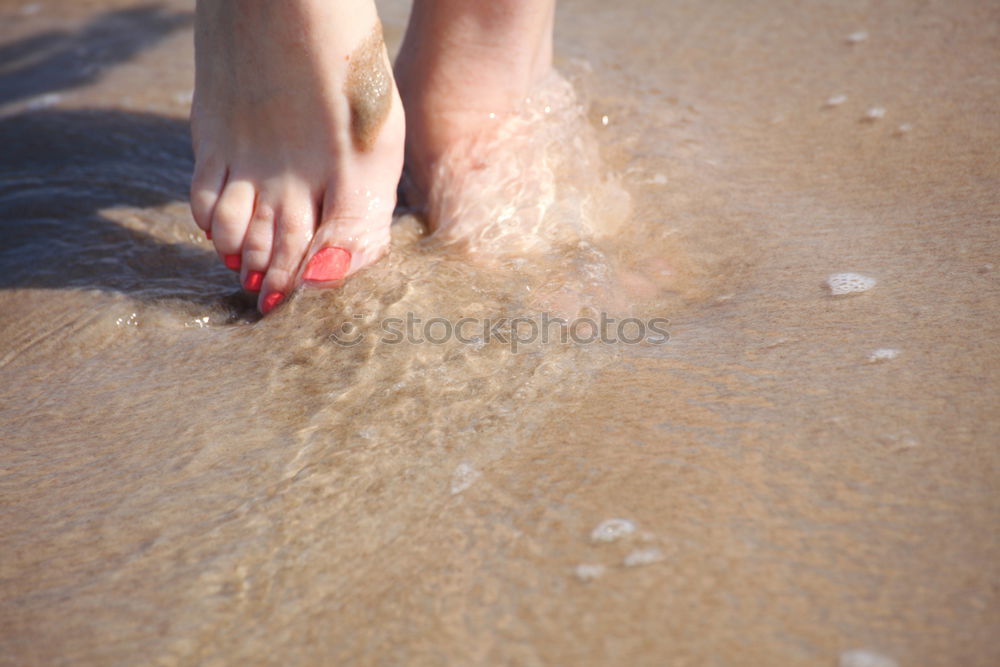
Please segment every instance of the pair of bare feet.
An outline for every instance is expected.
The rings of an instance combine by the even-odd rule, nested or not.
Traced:
[[[413,198],[425,197],[434,187],[440,161],[512,112],[536,82],[551,69],[554,0],[416,0],[393,75],[373,0],[198,0],[196,30],[196,84],[191,123],[196,162],[190,202],[196,223],[209,236],[225,266],[240,272],[241,285],[258,295],[258,308],[265,315],[301,283],[329,287],[380,258],[388,250],[396,190],[404,164]]]

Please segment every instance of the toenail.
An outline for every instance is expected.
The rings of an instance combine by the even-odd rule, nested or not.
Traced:
[[[338,280],[345,276],[350,266],[351,258],[351,253],[346,249],[334,246],[321,249],[312,258],[307,265],[303,275],[304,280],[320,282]]]
[[[223,259],[225,264],[228,268],[232,270],[237,271],[241,268],[241,256],[238,254],[234,254],[230,255],[225,255]]]
[[[263,300],[261,306],[262,313],[266,314],[276,306],[283,301],[285,295],[282,292],[274,291],[266,295]]]
[[[264,273],[259,271],[249,271],[245,279],[244,284],[245,289],[252,291],[259,291],[264,277]]]

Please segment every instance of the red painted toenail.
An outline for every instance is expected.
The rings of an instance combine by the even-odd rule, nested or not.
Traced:
[[[310,260],[303,275],[304,280],[318,282],[338,280],[345,276],[350,266],[351,260],[351,253],[346,249],[334,246],[321,249]]]
[[[281,302],[283,301],[285,295],[282,292],[274,291],[266,295],[263,300],[261,306],[262,313],[266,314]]]
[[[252,291],[259,291],[264,277],[264,273],[259,271],[249,271],[245,279],[244,284],[245,289]]]
[[[225,264],[228,268],[232,270],[237,271],[241,268],[241,256],[237,254],[230,255],[225,255],[223,259]]]
[[[212,234],[211,229],[207,229],[206,231],[205,229],[205,235],[207,240],[212,240]]]

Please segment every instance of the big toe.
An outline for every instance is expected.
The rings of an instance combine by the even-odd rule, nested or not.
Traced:
[[[395,191],[387,188],[387,192],[378,195],[369,190],[351,193],[347,196],[341,196],[331,189],[324,200],[324,216],[309,250],[308,259],[302,271],[302,280],[307,284],[318,286],[343,279],[380,259],[387,251],[390,246],[392,214],[395,203]]]

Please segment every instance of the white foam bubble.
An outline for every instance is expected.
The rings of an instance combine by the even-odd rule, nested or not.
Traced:
[[[905,134],[909,132],[913,129],[913,125],[909,123],[903,123],[898,126],[897,131],[901,134]]]
[[[850,34],[845,38],[848,43],[855,44],[868,40],[869,35],[867,31],[857,31]]]
[[[877,363],[894,359],[899,355],[900,350],[892,348],[877,348],[868,357],[868,363]]]
[[[877,652],[866,649],[854,649],[840,653],[839,661],[839,667],[898,667],[898,663],[893,659]]]
[[[905,452],[920,447],[920,442],[912,436],[904,436],[898,440],[894,447],[890,451],[893,453]]]
[[[591,533],[591,540],[594,542],[613,542],[627,535],[634,533],[636,529],[635,523],[627,519],[619,518],[611,518],[600,523]]]
[[[827,285],[832,295],[843,295],[855,293],[861,293],[869,290],[874,287],[877,283],[876,279],[861,274],[860,273],[839,273],[830,275],[827,279]]]
[[[848,99],[847,95],[843,94],[838,94],[830,97],[826,100],[825,105],[829,107],[839,106],[847,101]]]
[[[665,557],[661,549],[654,547],[636,550],[628,554],[622,563],[627,567],[633,567],[655,563],[663,561]]]
[[[580,564],[574,570],[575,576],[581,581],[587,582],[592,581],[604,575],[606,571],[605,565],[599,564]]]
[[[117,318],[115,322],[115,325],[120,328],[129,327],[139,327],[138,313],[133,312],[127,315]]]
[[[63,98],[63,95],[56,93],[49,93],[31,99],[26,105],[29,110],[35,110],[47,108],[55,105],[61,102]]]
[[[454,495],[461,493],[470,487],[482,474],[469,464],[463,462],[458,465],[453,474],[451,484],[451,493]]]
[[[886,108],[879,106],[873,106],[866,111],[865,118],[869,120],[877,120],[883,118],[886,114]]]

